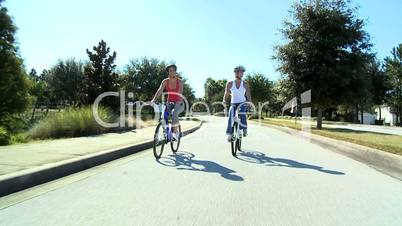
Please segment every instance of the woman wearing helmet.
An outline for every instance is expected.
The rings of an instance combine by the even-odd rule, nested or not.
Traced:
[[[246,106],[247,101],[251,102],[251,96],[249,84],[246,81],[242,80],[245,70],[244,66],[238,66],[234,68],[235,80],[233,81],[228,81],[225,90],[223,101],[225,104],[228,97],[230,93],[231,99],[231,106],[229,111],[229,115],[227,128],[226,133],[230,142],[232,135],[231,127],[233,123],[233,119],[235,112],[239,107],[240,127],[243,131],[243,136],[247,136],[247,129]]]
[[[182,97],[183,97],[183,84],[182,80],[178,78],[177,73],[177,67],[174,63],[166,67],[166,71],[168,72],[168,78],[164,79],[161,84],[154,97],[151,101],[152,103],[156,101],[161,95],[166,88],[168,94],[167,101],[167,106],[166,110],[172,115],[173,137],[177,139],[179,135],[178,127],[179,125],[179,115],[184,109],[184,105]]]

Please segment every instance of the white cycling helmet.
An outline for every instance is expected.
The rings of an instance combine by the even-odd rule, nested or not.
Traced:
[[[245,69],[243,66],[240,65],[234,68],[234,72],[243,71],[244,73]]]

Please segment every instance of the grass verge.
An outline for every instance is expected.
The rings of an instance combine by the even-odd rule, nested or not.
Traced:
[[[392,153],[397,154],[402,156],[402,136],[380,133],[364,131],[358,131],[349,129],[333,128],[325,128],[325,124],[323,129],[319,130],[313,127],[311,130],[312,134],[314,134],[326,137],[349,142],[373,148]],[[265,124],[267,124],[285,127],[300,130],[302,126],[300,122],[295,123],[295,121],[284,119],[267,118],[260,121]],[[257,119],[252,121],[258,121]]]

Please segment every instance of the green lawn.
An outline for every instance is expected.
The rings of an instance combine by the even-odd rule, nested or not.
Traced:
[[[325,128],[325,125],[323,125],[324,128],[320,130],[316,129],[314,124],[312,129],[311,127],[311,132],[314,134],[335,139],[341,140],[366,146],[378,149],[384,151],[400,155],[402,155],[402,136],[385,134],[381,133],[361,131],[357,131],[348,129],[332,128]],[[301,125],[299,121],[296,124],[294,120],[282,119],[269,118],[261,120],[262,123],[280,126],[286,127],[294,129],[301,130]]]

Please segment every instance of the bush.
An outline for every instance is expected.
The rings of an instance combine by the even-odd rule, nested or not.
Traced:
[[[86,136],[99,134],[104,133],[111,130],[103,127],[97,123],[93,115],[92,107],[87,107],[76,109],[71,108],[59,113],[51,115],[42,120],[29,131],[29,137],[32,139],[46,139],[50,138],[73,137]],[[116,117],[114,115],[111,111],[105,108],[99,107],[99,115],[101,119],[105,122],[113,122]]]
[[[9,133],[4,127],[0,127],[0,145],[9,145],[11,142],[11,137]]]
[[[260,119],[258,118],[263,119],[265,118],[261,115],[261,117],[260,118],[258,114],[252,114],[254,115],[249,115],[248,118],[249,120],[256,119]]]
[[[7,131],[11,134],[14,134],[19,133],[25,131],[29,128],[29,120],[30,116],[29,112],[23,112],[25,113],[15,114],[7,114],[3,116],[0,120],[0,126],[1,126]]]
[[[29,139],[27,132],[22,132],[24,133],[12,134],[11,137],[11,144],[20,143],[26,143],[30,140]]]
[[[375,120],[375,125],[384,125],[384,120]]]

